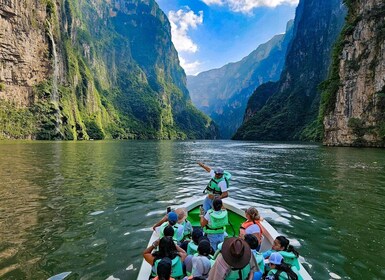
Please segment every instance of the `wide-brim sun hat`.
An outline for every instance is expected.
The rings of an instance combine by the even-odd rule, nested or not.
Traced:
[[[245,241],[240,238],[233,237],[225,240],[223,243],[221,251],[223,257],[227,264],[236,269],[240,269],[245,267],[250,261],[251,255],[251,250],[249,246]]]

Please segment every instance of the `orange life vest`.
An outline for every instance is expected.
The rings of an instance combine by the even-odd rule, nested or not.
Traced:
[[[259,220],[254,220],[256,221],[245,221],[245,222],[241,224],[240,230],[241,234],[245,235],[245,230],[250,226],[254,224],[258,225],[259,229],[260,227],[260,232],[259,237],[261,238],[263,234],[263,230]]]

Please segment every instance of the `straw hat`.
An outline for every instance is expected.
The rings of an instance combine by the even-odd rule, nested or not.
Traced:
[[[233,237],[225,240],[223,244],[221,252],[223,257],[227,264],[236,269],[240,269],[245,267],[250,261],[251,255],[251,250],[249,246],[245,241],[240,238]]]

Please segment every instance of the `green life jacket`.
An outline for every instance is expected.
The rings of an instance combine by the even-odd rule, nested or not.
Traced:
[[[197,249],[198,245],[197,245],[192,241],[191,240],[188,244],[187,249],[187,255],[193,255],[197,253]]]
[[[229,188],[229,181],[231,177],[231,175],[230,173],[225,171],[223,175],[220,179],[216,179],[215,177],[210,180],[205,190],[207,190],[208,193],[216,195],[221,195],[222,193],[221,189],[218,185],[220,182],[225,180],[227,185],[227,188]]]
[[[252,250],[252,252],[254,255],[254,257],[258,266],[260,271],[263,273],[264,273],[265,267],[264,259],[263,255],[255,250]]]
[[[209,224],[205,226],[204,231],[206,234],[212,234],[225,233],[226,225],[230,224],[228,222],[228,215],[227,210],[213,211],[215,210],[211,209],[207,212],[210,216],[210,222]]]
[[[284,259],[285,263],[286,263],[293,267],[296,267],[297,271],[298,270],[300,269],[300,265],[298,259],[294,253],[285,251],[279,251],[279,252],[282,256]]]
[[[240,269],[236,269],[232,268],[230,274],[229,273],[225,279],[226,280],[244,280],[248,279],[248,276],[250,272],[250,264],[247,264],[244,268]]]
[[[278,269],[271,269],[268,274],[268,276],[274,276],[274,280],[288,280],[289,278],[286,272],[277,270]]]
[[[173,259],[172,260],[172,266],[171,277],[176,278],[180,278],[184,276],[183,269],[183,267],[181,259],[179,256],[177,256]],[[161,259],[159,259],[155,261],[154,265],[153,270],[156,274],[152,276],[156,276],[157,274],[157,267]]]
[[[181,225],[177,224],[175,224],[174,226],[173,224],[174,231],[173,240],[176,241],[181,241],[183,238],[183,234],[182,236],[178,236],[178,230]],[[160,240],[163,236],[164,238],[164,229],[170,224],[167,222],[165,222],[160,226],[159,235]]]

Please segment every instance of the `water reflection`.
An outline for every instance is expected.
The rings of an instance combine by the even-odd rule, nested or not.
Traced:
[[[382,216],[385,199],[385,155],[382,150],[364,149],[325,148],[315,145],[217,141],[90,141],[82,142],[2,142],[0,151],[0,279],[46,279],[52,276],[71,271],[67,279],[135,279],[142,259],[141,254],[151,233],[150,227],[163,216],[168,205],[175,205],[200,196],[209,179],[208,174],[195,163],[201,161],[213,167],[220,166],[230,171],[233,176],[230,187],[230,197],[236,199],[243,207],[254,206],[274,225],[279,232],[287,236],[296,245],[309,265],[309,271],[316,279],[341,278],[346,279],[385,278],[379,259],[385,258],[383,236],[385,223]]]

